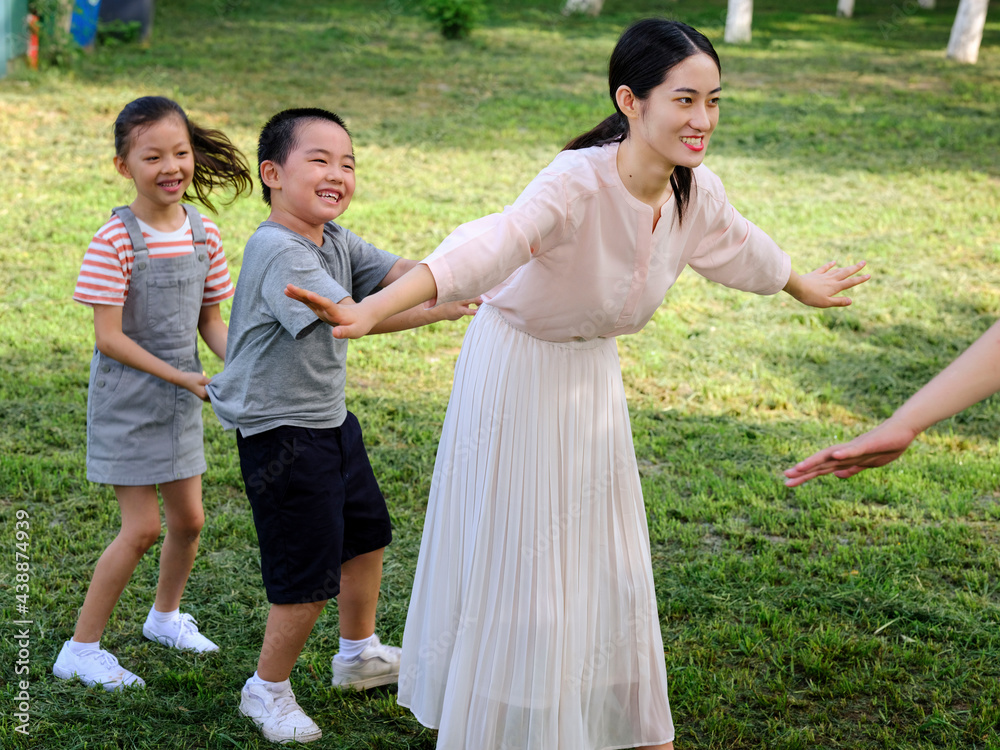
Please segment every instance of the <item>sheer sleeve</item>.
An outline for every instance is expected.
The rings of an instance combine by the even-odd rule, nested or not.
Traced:
[[[702,237],[688,263],[695,271],[711,280],[732,288],[760,294],[773,294],[781,290],[787,282],[791,269],[791,260],[765,232],[741,215],[727,200],[721,182],[711,172],[699,169],[696,173],[698,207],[684,220],[702,223],[694,231]]]
[[[439,303],[471,298],[491,289],[503,281],[518,268],[557,244],[566,229],[568,212],[565,186],[561,175],[543,172],[533,180],[515,202],[500,213],[489,215],[462,225],[452,232],[436,250],[423,261],[431,271],[437,285]]]

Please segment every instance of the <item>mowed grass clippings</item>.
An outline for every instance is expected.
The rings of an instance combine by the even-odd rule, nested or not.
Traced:
[[[703,29],[717,44],[723,63],[723,112],[706,163],[722,177],[733,203],[788,250],[799,273],[832,259],[844,264],[866,259],[874,278],[853,292],[854,307],[825,311],[803,308],[785,295],[760,299],[684,274],[646,330],[619,343],[643,482],[679,748],[1000,748],[1000,506],[996,473],[1000,414],[992,399],[928,431],[898,463],[842,482],[828,478],[792,491],[782,485],[779,471],[822,446],[849,438],[882,420],[993,323],[1000,311],[1000,52],[996,12],[989,16],[978,66],[957,66],[943,59],[956,1],[927,12],[911,4],[857,4],[854,19],[835,19],[830,2],[787,2],[756,9],[751,46],[721,44],[726,5],[608,1],[600,18],[563,17],[555,0],[498,2],[466,42],[443,41],[413,0],[271,3],[254,0],[159,3],[150,46],[107,45],[65,69],[34,73],[15,66],[0,84],[0,227],[0,517],[6,561],[0,564],[3,620],[0,738],[5,748],[261,748],[270,746],[237,710],[239,688],[255,666],[267,611],[234,442],[206,407],[205,531],[183,605],[223,650],[203,657],[170,652],[141,638],[141,623],[156,591],[157,547],[142,560],[112,617],[101,643],[147,680],[149,689],[118,696],[53,679],[50,666],[73,626],[97,557],[119,528],[112,490],[85,481],[86,376],[93,345],[92,315],[70,299],[84,248],[113,206],[131,201],[130,187],[112,169],[111,123],[127,100],[150,93],[174,97],[200,124],[223,129],[254,161],[256,132],[270,114],[290,106],[323,106],[341,113],[354,133],[359,189],[343,223],[367,239],[406,257],[423,258],[457,224],[507,205],[566,142],[610,113],[605,63],[622,28],[637,17],[664,13]],[[395,523],[379,607],[379,633],[389,643],[400,643],[436,446],[464,324],[449,324],[351,343],[348,399],[360,420]],[[336,606],[328,606],[291,677],[298,700],[325,732],[314,748],[433,748],[436,737],[396,703],[392,689],[345,695],[330,688],[330,663],[338,638]],[[238,276],[243,244],[267,212],[256,193],[218,211],[232,273]],[[14,620],[30,618],[30,738],[17,730]],[[30,594],[24,616],[16,610],[15,526],[18,510],[29,515]],[[206,349],[202,358],[210,375],[222,366]]]

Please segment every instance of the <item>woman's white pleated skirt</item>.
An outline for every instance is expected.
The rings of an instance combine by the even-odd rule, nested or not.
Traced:
[[[609,339],[562,343],[540,340],[510,326],[496,309],[484,304],[470,324],[459,360],[436,461],[414,585],[404,635],[398,698],[426,726],[438,729],[438,750],[607,750],[673,741],[663,648],[654,590],[647,526],[615,340]]]

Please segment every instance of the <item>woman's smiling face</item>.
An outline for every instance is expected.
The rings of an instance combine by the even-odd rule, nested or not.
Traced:
[[[708,54],[700,53],[687,58],[671,69],[663,82],[652,90],[647,98],[637,102],[638,116],[630,119],[629,138],[669,166],[696,167],[702,163],[711,136],[718,122],[721,85],[720,72],[714,60]]]

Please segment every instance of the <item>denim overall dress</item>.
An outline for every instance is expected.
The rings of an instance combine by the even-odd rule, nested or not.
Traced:
[[[197,476],[206,470],[203,447],[202,401],[191,392],[145,372],[127,366],[97,351],[96,346],[90,369],[87,416],[87,478],[93,482],[118,485],[149,485]],[[141,347],[182,371],[203,372],[197,349],[197,327],[210,260],[205,229],[198,211],[184,204],[191,228],[194,252],[177,257],[151,259],[137,219],[128,206],[113,209],[125,225],[135,254],[129,288],[122,312],[122,331]]]

